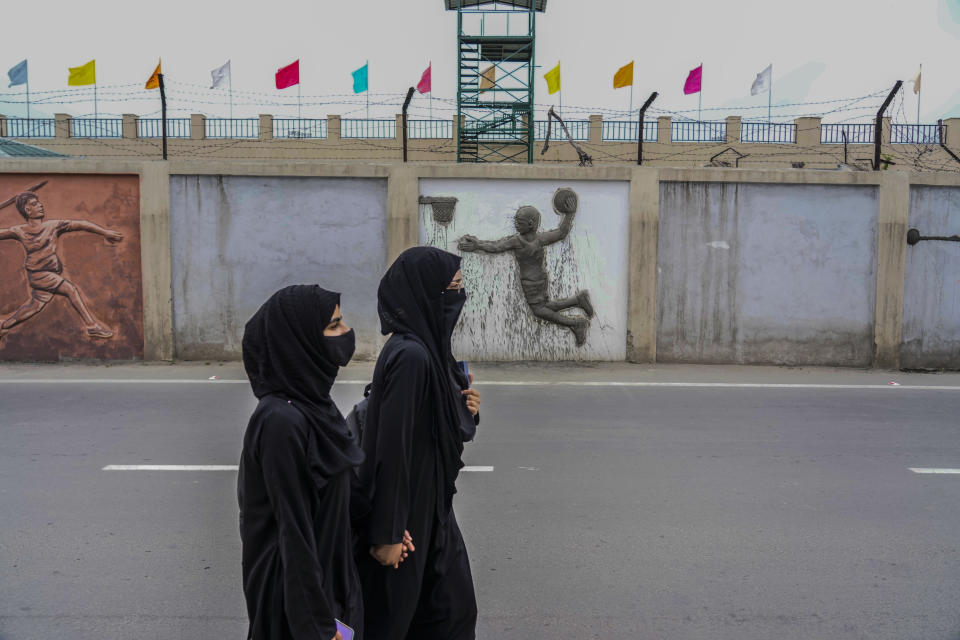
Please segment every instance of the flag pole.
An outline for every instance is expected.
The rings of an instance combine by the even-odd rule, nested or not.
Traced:
[[[299,81],[299,77],[298,79],[298,84],[297,82],[298,90],[298,119],[302,119],[301,108],[301,84]]]
[[[229,97],[230,115],[230,119],[233,120],[233,111],[232,88],[232,67],[230,71],[229,88]]]
[[[629,105],[628,115],[632,116],[632,107],[633,87],[633,83],[631,78],[630,92]]]
[[[701,67],[700,84],[700,91],[698,91],[698,122],[702,122],[702,70],[703,64],[701,61],[700,69]]]
[[[97,84],[95,80],[94,87],[94,94],[95,120],[99,119],[98,118],[97,94]]]
[[[28,76],[26,82],[26,93],[27,121],[28,133],[30,126],[30,106],[29,83],[29,71]]]
[[[367,71],[367,76],[366,99],[366,118],[369,122],[369,97],[370,93],[369,88],[369,60],[367,60],[365,64]]]

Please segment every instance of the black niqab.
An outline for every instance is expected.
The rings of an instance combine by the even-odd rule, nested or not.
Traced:
[[[469,387],[469,381],[456,364],[451,351],[451,336],[459,311],[450,314],[451,307],[463,308],[463,293],[444,292],[460,267],[460,256],[431,247],[414,247],[403,252],[390,267],[382,279],[378,291],[378,308],[382,334],[397,333],[406,334],[420,342],[430,354],[432,395],[437,403],[433,428],[439,455],[438,507],[443,506],[442,512],[449,511],[456,490],[455,482],[463,463],[461,458],[465,442],[474,437],[476,425],[461,420],[459,403],[464,403],[460,391]]]
[[[363,453],[329,394],[337,374],[338,366],[332,362],[324,346],[323,332],[340,300],[340,294],[325,290],[316,285],[292,285],[278,291],[266,301],[246,325],[242,343],[244,366],[257,399],[273,393],[284,396],[303,414],[312,429],[307,453],[309,465],[322,477],[328,478],[363,461]]]

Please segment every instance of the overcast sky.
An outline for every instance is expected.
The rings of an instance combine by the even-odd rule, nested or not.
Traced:
[[[618,67],[635,59],[634,109],[653,91],[661,92],[650,115],[679,111],[696,118],[697,95],[684,96],[681,89],[688,70],[703,62],[703,119],[714,119],[733,113],[766,118],[767,95],[750,96],[749,88],[757,73],[773,63],[773,105],[877,96],[855,103],[849,101],[774,110],[774,118],[842,109],[826,116],[827,121],[867,120],[897,79],[911,80],[923,63],[921,118],[925,123],[960,114],[960,78],[955,67],[960,49],[960,0],[751,0],[648,2],[633,0],[550,0],[537,25],[537,104],[557,104],[558,95],[548,96],[542,74],[561,60],[564,115],[608,113],[629,108],[629,89],[613,90],[611,77]],[[159,110],[159,95],[141,90],[161,55],[174,116],[193,112],[227,116],[227,93],[208,90],[211,69],[232,60],[235,115],[296,115],[297,89],[275,90],[275,69],[300,58],[304,117],[325,117],[329,112],[364,117],[366,96],[352,96],[350,72],[370,60],[371,116],[384,117],[399,112],[405,88],[415,84],[429,61],[433,61],[434,117],[449,117],[456,86],[456,13],[443,10],[443,0],[368,0],[364,2],[310,2],[291,0],[251,3],[172,0],[134,7],[128,0],[87,0],[80,4],[56,0],[60,7],[47,13],[40,28],[6,28],[0,53],[0,72],[28,58],[33,114],[63,112],[79,115],[93,112],[92,91],[66,90],[67,68],[96,58],[100,114],[145,113]],[[917,116],[917,99],[909,82],[894,105],[896,119],[913,123]],[[23,115],[23,86],[8,89],[0,86],[0,113]],[[428,99],[418,97],[412,106],[417,115],[428,115]],[[52,98],[69,104],[37,104]]]

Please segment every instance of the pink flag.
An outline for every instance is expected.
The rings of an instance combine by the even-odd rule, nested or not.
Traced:
[[[703,64],[695,68],[690,71],[684,85],[684,94],[686,95],[701,92],[702,70]]]
[[[276,86],[277,89],[282,89],[299,84],[299,60],[296,61],[287,66],[281,68],[277,71],[275,76]]]
[[[419,82],[416,88],[419,93],[423,94],[431,92],[431,77],[432,61],[423,73]]]

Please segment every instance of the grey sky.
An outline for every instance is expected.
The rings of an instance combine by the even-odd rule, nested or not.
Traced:
[[[886,92],[896,79],[911,80],[923,63],[922,121],[960,115],[960,86],[954,66],[960,40],[960,0],[810,0],[800,3],[777,0],[746,0],[667,2],[551,0],[538,22],[536,101],[543,106],[557,102],[558,95],[548,96],[541,74],[561,60],[565,116],[627,110],[630,89],[612,90],[612,73],[631,59],[636,61],[634,108],[654,89],[661,93],[656,108],[696,116],[697,96],[681,94],[687,71],[704,62],[703,102],[705,120],[737,112],[747,117],[766,117],[767,95],[751,97],[748,90],[756,74],[773,62],[773,99],[776,103],[835,100]],[[42,29],[8,29],[4,35],[0,72],[28,57],[32,98],[38,101],[66,88],[67,68],[96,58],[101,114],[148,113],[159,109],[159,96],[140,89],[162,55],[174,115],[198,112],[226,116],[226,93],[208,91],[211,70],[231,58],[236,116],[264,113],[296,115],[296,87],[277,92],[273,85],[274,70],[300,57],[304,117],[322,117],[332,112],[363,117],[365,96],[352,96],[350,72],[370,60],[371,116],[387,118],[398,111],[404,90],[416,82],[429,61],[433,62],[434,117],[449,117],[456,83],[455,13],[443,11],[443,0],[374,0],[336,3],[277,0],[267,3],[238,3],[168,0],[147,10],[122,0],[89,0],[79,5],[56,0]],[[94,106],[82,93],[74,92],[75,104],[34,106],[35,112],[89,114]],[[24,87],[4,88],[0,92],[0,113],[20,114]],[[895,105],[900,120],[915,121],[917,100],[909,83]],[[827,120],[867,119],[882,97],[854,104],[863,110],[831,113]],[[826,112],[847,102],[774,110],[774,117]],[[417,115],[427,116],[428,101],[418,96],[413,107]],[[110,85],[128,85],[111,92]]]

